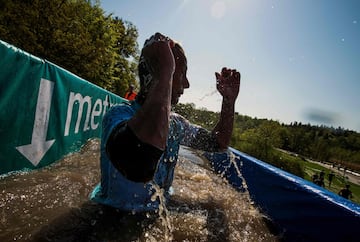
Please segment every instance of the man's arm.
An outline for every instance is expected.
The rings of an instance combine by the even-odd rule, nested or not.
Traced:
[[[168,132],[169,120],[171,105],[171,100],[172,80],[175,67],[175,61],[171,49],[173,42],[159,33],[157,33],[148,40],[143,49],[142,53],[153,79],[150,90],[142,107],[128,123],[128,125],[139,139],[143,142],[152,145],[157,148],[163,150],[165,149]]]
[[[168,134],[171,103],[172,80],[175,67],[175,61],[171,49],[173,42],[169,39],[158,33],[148,39],[142,51],[142,60],[149,72],[148,78],[150,89],[140,109],[136,112],[132,118],[125,122],[121,123],[113,129],[106,143],[106,152],[111,162],[127,179],[137,182],[147,182],[152,179],[156,169],[157,163],[165,148]]]
[[[234,116],[235,102],[239,92],[240,84],[240,74],[238,71],[229,69],[224,67],[220,73],[215,73],[216,78],[217,82],[217,88],[221,95],[223,96],[222,105],[219,121],[212,131],[213,136],[215,137],[220,149],[227,149],[229,145],[232,133],[233,128]]]
[[[223,97],[222,106],[219,121],[211,132],[199,126],[190,124],[189,122],[182,117],[176,117],[185,124],[186,129],[185,138],[182,144],[193,148],[211,152],[227,149],[231,138],[233,127],[235,102],[239,91],[240,81],[240,73],[235,70],[231,70],[223,67],[221,74],[215,72],[217,83],[217,89]]]

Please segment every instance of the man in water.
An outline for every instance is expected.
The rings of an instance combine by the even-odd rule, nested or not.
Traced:
[[[172,183],[180,145],[208,151],[221,151],[226,150],[229,144],[233,127],[235,102],[239,92],[240,82],[240,73],[233,69],[223,68],[220,73],[215,73],[217,89],[222,96],[222,106],[219,121],[211,132],[190,123],[183,117],[171,111],[171,106],[177,104],[184,90],[190,86],[187,77],[187,59],[181,45],[157,32],[145,42],[141,55],[138,69],[140,81],[140,90],[135,101],[114,106],[108,111],[103,120],[102,140],[101,145],[101,183],[96,186],[91,195],[91,200],[101,204],[117,208],[123,211],[134,211],[139,212],[157,210],[160,200],[151,198],[155,192],[154,184],[164,190],[167,197]]]
[[[235,101],[239,92],[240,82],[240,74],[235,70],[223,68],[220,73],[215,73],[217,84],[217,88],[223,98],[219,122],[211,132],[190,123],[184,118],[177,114],[171,112],[171,106],[176,104],[185,89],[190,87],[186,76],[187,68],[187,61],[182,47],[170,39],[157,33],[144,43],[142,51],[139,66],[140,90],[135,100],[112,107],[106,114],[103,121],[101,145],[101,183],[96,186],[91,195],[91,200],[57,217],[53,221],[34,232],[33,241],[98,241],[119,239],[123,241],[133,240],[142,233],[142,226],[138,226],[139,223],[152,223],[152,218],[148,218],[147,213],[141,212],[154,211],[159,208],[159,199],[152,199],[156,185],[165,190],[165,197],[169,196],[169,190],[172,183],[180,144],[199,149],[210,151],[221,151],[227,149],[232,132]]]

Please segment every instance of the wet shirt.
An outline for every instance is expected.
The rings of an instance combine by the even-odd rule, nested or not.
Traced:
[[[104,117],[103,122],[100,165],[101,167],[101,182],[96,186],[91,195],[91,200],[103,204],[129,211],[148,211],[157,209],[159,204],[158,199],[154,198],[155,189],[152,183],[145,183],[147,184],[133,182],[127,179],[113,166],[106,153],[105,144],[114,127],[123,122],[128,120],[140,109],[140,105],[135,100],[129,104],[123,104],[112,107]],[[167,143],[165,150],[161,157],[153,181],[167,192],[172,184],[176,164],[178,157],[178,152],[181,145],[197,148],[194,141],[199,131],[206,132],[199,126],[190,124],[185,118],[175,113],[171,113]]]

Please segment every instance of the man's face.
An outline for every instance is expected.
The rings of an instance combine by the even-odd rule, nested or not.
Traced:
[[[179,101],[180,96],[184,93],[184,89],[189,88],[189,84],[188,80],[186,76],[187,72],[187,61],[185,56],[178,50],[174,50],[175,64],[176,64],[175,71],[173,75],[172,94],[171,100],[171,104],[174,105],[178,103]]]

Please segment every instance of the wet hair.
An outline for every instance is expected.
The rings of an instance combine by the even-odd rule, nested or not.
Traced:
[[[138,72],[140,83],[140,91],[139,91],[136,99],[140,104],[144,103],[145,100],[150,89],[152,82],[152,77],[150,73],[149,68],[145,61],[145,59],[141,53],[141,55],[139,61],[138,68]],[[173,48],[172,46],[172,51],[173,53],[175,58],[179,58],[181,56],[185,57],[185,53],[182,47],[179,43],[175,42],[175,44]]]

